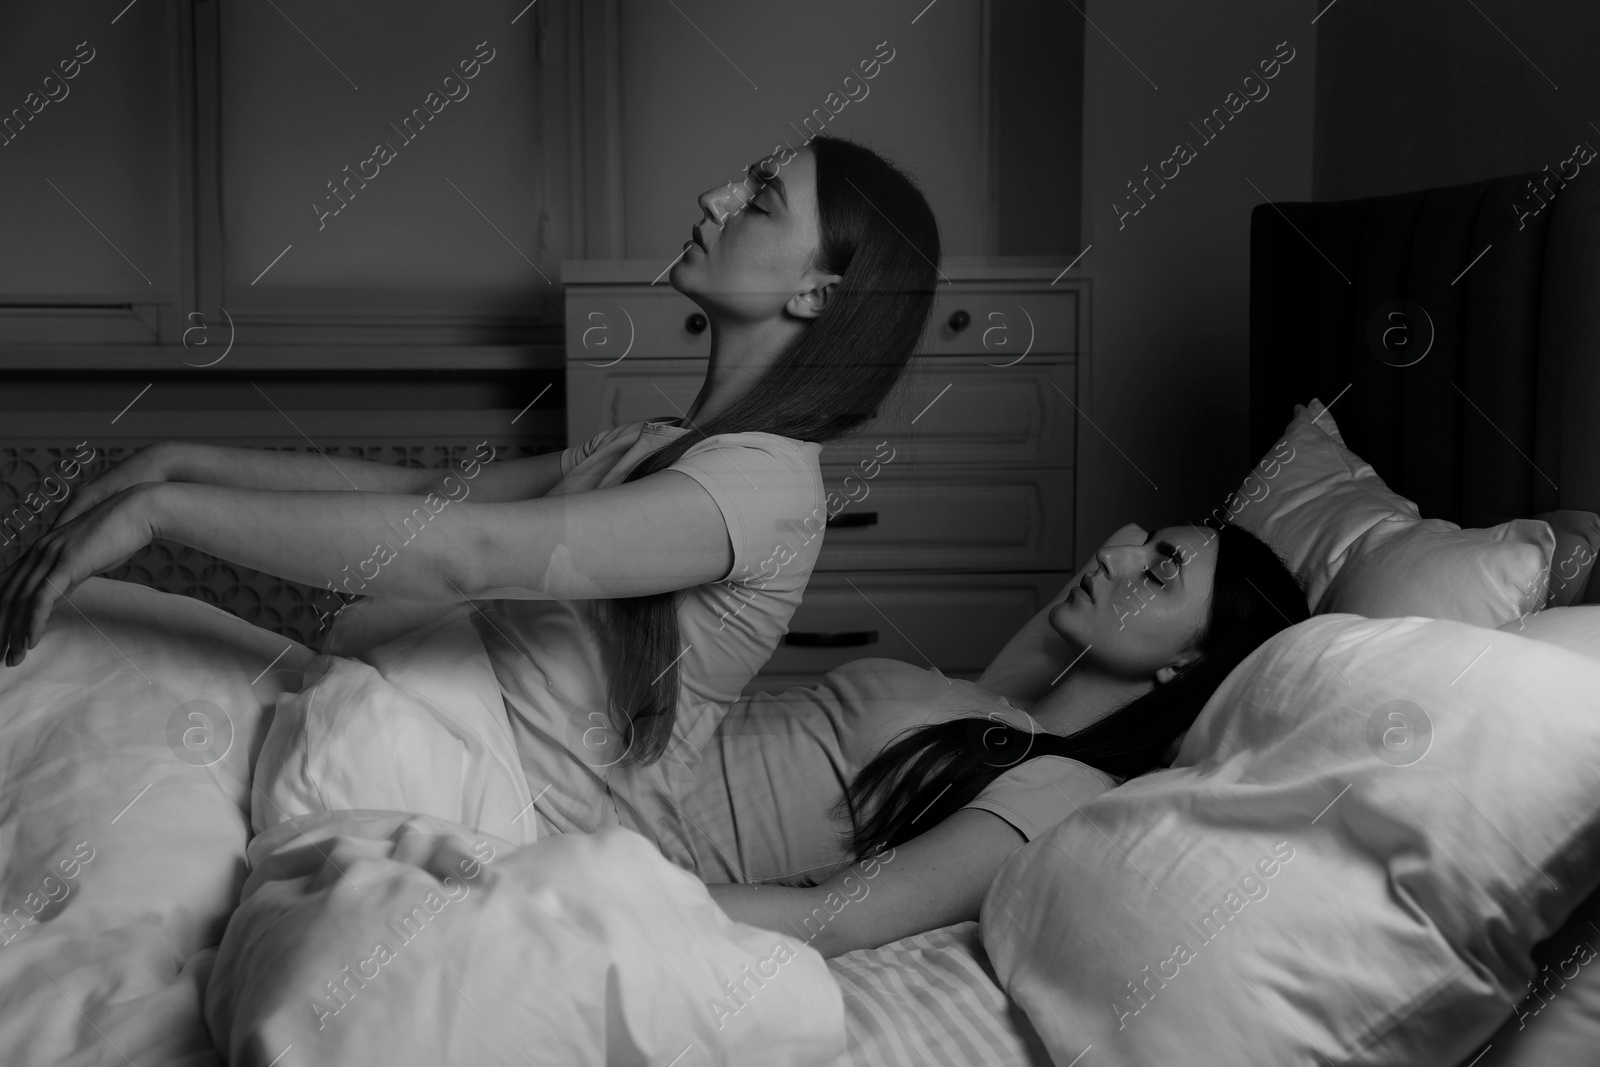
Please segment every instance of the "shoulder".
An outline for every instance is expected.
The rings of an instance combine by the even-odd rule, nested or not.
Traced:
[[[821,445],[763,432],[716,434],[691,446],[668,468],[690,474],[715,493],[747,501],[760,501],[759,507],[794,519],[821,507],[823,488],[820,460]]]
[[[610,445],[621,443],[630,446],[637,441],[646,424],[643,419],[602,431],[582,444],[566,449],[562,458],[563,475],[570,473],[573,468],[587,460]]]
[[[1029,759],[1024,759],[1017,766],[1007,769],[984,791],[1023,788],[1062,788],[1075,800],[1080,793],[1088,799],[1120,784],[1120,780],[1106,772],[1075,759],[1053,755],[1042,755]]]
[[[1048,755],[1025,759],[1002,773],[967,806],[989,811],[1011,823],[1030,841],[1074,813],[1079,807],[1120,783],[1115,777],[1079,761],[1065,757]]]
[[[644,420],[636,420],[600,432],[583,445],[579,446],[581,450],[591,451],[613,441],[624,440],[633,441],[637,439],[644,428],[649,424]]]
[[[697,442],[686,450],[680,462],[695,457],[733,454],[738,458],[748,457],[767,468],[817,472],[820,478],[820,456],[823,445],[763,432],[740,432],[715,435]]]

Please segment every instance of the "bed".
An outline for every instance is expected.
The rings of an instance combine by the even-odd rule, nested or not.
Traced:
[[[1600,632],[1515,618],[1495,628],[1444,619],[1320,615],[1302,634],[1317,656],[1280,641],[1253,658],[1206,709],[1171,770],[1097,800],[1085,819],[1122,860],[1070,825],[1020,851],[986,899],[982,924],[965,923],[826,962],[800,951],[776,960],[770,941],[707,910],[691,878],[620,831],[585,841],[532,840],[517,817],[531,792],[507,764],[486,695],[403,684],[412,750],[455,766],[450,790],[396,782],[387,802],[341,807],[340,783],[271,732],[315,665],[315,653],[193,600],[91,578],[21,668],[0,673],[0,1005],[0,1060],[19,1063],[529,1062],[1088,1065],[1150,1062],[1153,1048],[1185,1062],[1576,1064],[1600,1025],[1600,990],[1571,945],[1600,930],[1600,796],[1573,769],[1600,756],[1600,736],[1578,725],[1600,682]],[[1509,206],[1522,176],[1371,201],[1258,207],[1252,222],[1251,452],[1269,455],[1296,403],[1326,401],[1296,416],[1305,434],[1336,420],[1345,444],[1428,517],[1478,528],[1551,511],[1600,512],[1600,349],[1600,308],[1594,307],[1600,194],[1574,182],[1522,230]],[[1454,856],[1485,857],[1441,870],[1405,851],[1411,926],[1385,912],[1392,957],[1352,927],[1344,958],[1324,927],[1306,927],[1325,974],[1284,950],[1285,930],[1339,909],[1299,910],[1384,843],[1435,832]],[[1328,754],[1349,739],[1314,731],[1347,699],[1334,676],[1342,667],[1378,695],[1397,685],[1437,710],[1439,747],[1406,778],[1345,751],[1346,792],[1324,775]],[[1240,855],[1262,866],[1233,938],[1173,967],[1137,938],[1160,906],[1125,869],[1132,862],[1181,899],[1219,897]],[[1484,760],[1523,748],[1546,761],[1535,811],[1513,796],[1475,794]],[[384,902],[424,901],[436,883],[448,891],[419,915],[395,965],[352,932]],[[756,983],[707,1014],[701,981],[765,962],[783,977],[781,996]],[[1511,689],[1576,732],[1495,733]],[[1451,782],[1537,861],[1531,874],[1482,825],[1437,804]],[[1479,645],[1489,650],[1467,690],[1417,668]],[[1278,819],[1307,804],[1299,850],[1270,852]],[[1451,750],[1449,723],[1461,722],[1499,749]],[[1181,817],[1208,810],[1232,837],[1208,839]],[[1505,996],[1519,974],[1543,994],[1538,1010]],[[1239,806],[1243,786],[1275,796],[1271,817]],[[1365,967],[1392,977],[1395,1004],[1377,1005]],[[1304,723],[1273,710],[1326,691]],[[507,875],[521,858],[554,848],[562,859]],[[1410,969],[1418,959],[1450,963],[1425,982]],[[571,966],[527,974],[534,952]]]
[[[1349,202],[1261,205],[1252,217],[1250,451],[1269,455],[1293,406],[1315,396],[1333,402],[1346,443],[1426,515],[1477,528],[1556,509],[1600,512],[1600,309],[1592,296],[1600,287],[1600,190],[1564,188],[1555,206],[1519,231],[1512,207],[1542,175],[1519,175],[1466,185]],[[1049,1064],[1051,1055],[1016,1002],[1004,996],[982,943],[963,925],[833,961],[845,989],[853,1062],[877,1064]],[[1563,1009],[1592,1021],[1522,1036],[1530,1020],[1525,1007],[1459,1065],[1594,1063],[1600,989],[1567,989]],[[1540,978],[1545,980],[1580,942],[1600,947],[1600,901],[1591,898],[1539,950]],[[1397,333],[1372,340],[1374,318]],[[1463,275],[1462,270],[1487,245],[1490,250]]]

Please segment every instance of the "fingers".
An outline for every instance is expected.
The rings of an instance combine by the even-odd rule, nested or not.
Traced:
[[[81,501],[74,501],[61,511],[54,519],[46,532],[51,532],[76,518],[85,508],[78,506]]]
[[[74,520],[104,498],[106,494],[98,492],[92,484],[80,491],[58,514],[46,532],[52,531]]]
[[[28,632],[27,624],[32,607],[31,594],[53,567],[60,550],[58,541],[48,535],[33,545],[19,562],[0,596],[0,649],[4,650],[7,666],[14,666],[21,662],[23,652],[27,646]]]
[[[22,661],[27,651],[37,646],[45,631],[47,621],[57,599],[65,596],[71,584],[63,573],[44,576],[31,598],[31,609],[25,603],[25,627],[18,645],[18,664]]]
[[[59,552],[60,535],[57,530],[65,527],[97,502],[97,496],[86,489],[84,495],[68,503],[50,528],[25,550],[0,581],[0,662],[4,661],[12,644],[21,647],[24,642],[16,637],[22,627],[22,614],[30,577],[41,564],[41,559],[54,547]]]
[[[13,600],[13,593],[31,563],[33,549],[31,545],[11,564],[0,578],[0,657],[6,656],[9,651],[10,619]]]
[[[9,666],[19,665],[25,657],[26,651],[38,644],[55,601],[63,592],[68,580],[58,567],[53,567],[41,559],[35,569],[36,579],[30,578],[29,582],[15,594],[8,622],[6,662]]]
[[[0,655],[7,666],[15,665],[12,650],[12,627],[10,622],[13,602],[9,595],[0,604]]]
[[[16,564],[8,576],[4,590],[0,592],[0,654],[8,666],[13,665],[12,647],[13,619],[15,601],[15,591],[19,585],[23,568],[31,564],[31,549]]]

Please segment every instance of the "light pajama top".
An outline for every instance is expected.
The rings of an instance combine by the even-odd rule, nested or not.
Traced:
[[[827,810],[844,787],[875,754],[905,729],[954,718],[995,716],[1024,730],[1038,729],[1029,716],[986,687],[896,660],[863,658],[839,667],[811,686],[792,688],[776,694],[754,693],[740,700],[723,718],[703,748],[694,786],[679,801],[673,826],[680,838],[659,834],[664,852],[709,882],[758,882],[802,876],[819,881],[848,858],[843,832],[849,823],[833,819]],[[1030,841],[1121,780],[1077,761],[1053,755],[1018,759],[967,805],[998,814]]]
[[[668,469],[683,472],[707,490],[723,514],[733,554],[732,568],[722,580],[684,590],[678,608],[680,639],[678,722],[668,752],[653,766],[621,765],[626,745],[609,727],[601,648],[590,620],[593,602],[509,599],[480,602],[472,620],[496,670],[541,833],[595,830],[618,822],[655,840],[676,818],[676,800],[693,785],[699,749],[773,651],[801,598],[821,546],[826,512],[819,460],[821,446],[765,433],[720,434],[694,445]],[[635,422],[604,433],[562,455],[562,478],[548,497],[617,485],[643,456],[689,431],[667,422]],[[669,856],[681,862],[685,854],[664,848]]]

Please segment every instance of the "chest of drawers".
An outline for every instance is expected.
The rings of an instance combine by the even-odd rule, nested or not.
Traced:
[[[989,258],[945,261],[929,332],[897,390],[875,419],[848,437],[826,445],[821,458],[825,487],[853,500],[829,522],[819,562],[788,634],[754,685],[765,689],[808,682],[849,659],[883,655],[965,677],[975,677],[1015,630],[1057,591],[1074,568],[1075,467],[1078,393],[1087,373],[1086,280],[1056,279],[1059,269],[1031,260]],[[563,265],[566,308],[566,413],[569,444],[637,419],[672,417],[688,409],[704,376],[710,341],[704,316],[690,300],[655,279],[664,264],[649,261],[569,261]],[[861,462],[890,452],[893,458],[863,480]]]

